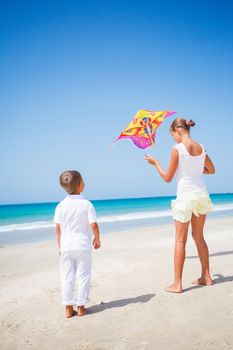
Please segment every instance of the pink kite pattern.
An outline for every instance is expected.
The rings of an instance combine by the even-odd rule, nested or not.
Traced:
[[[130,138],[138,148],[145,149],[151,146],[154,146],[155,142],[155,138],[157,129],[164,119],[177,112],[174,111],[157,111],[139,110],[131,122],[128,126],[120,135],[115,142],[121,139]]]

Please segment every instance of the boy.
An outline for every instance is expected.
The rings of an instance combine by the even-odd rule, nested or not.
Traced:
[[[61,274],[62,302],[66,307],[66,317],[70,319],[74,314],[73,304],[77,304],[78,316],[84,316],[86,313],[85,305],[89,298],[91,274],[91,257],[92,243],[96,250],[101,246],[99,235],[99,229],[96,220],[96,214],[93,205],[80,194],[84,191],[85,185],[81,175],[78,171],[65,171],[60,176],[60,184],[69,195],[57,205],[55,212],[54,221],[56,224],[56,234],[59,251],[61,258]],[[78,289],[77,298],[74,297],[74,291],[76,278],[78,283]],[[94,236],[93,243],[91,237],[91,229]]]

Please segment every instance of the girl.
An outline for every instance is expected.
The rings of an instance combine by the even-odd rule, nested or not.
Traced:
[[[212,205],[203,178],[203,174],[215,174],[215,169],[213,164],[202,145],[194,141],[190,135],[190,128],[196,124],[191,120],[187,120],[180,118],[176,118],[172,123],[170,127],[170,131],[173,138],[177,143],[172,149],[170,162],[167,172],[162,168],[157,160],[150,156],[146,155],[145,158],[150,164],[155,166],[162,179],[169,183],[172,179],[177,171],[177,198],[172,203],[172,214],[175,221],[176,235],[174,257],[174,272],[175,276],[173,284],[166,288],[167,292],[182,293],[182,274],[185,257],[185,249],[187,238],[189,225],[191,221],[192,235],[196,245],[202,269],[201,277],[194,281],[193,284],[206,285],[212,285],[213,283],[209,269],[209,257],[208,248],[203,235],[203,229],[207,213],[211,210]]]

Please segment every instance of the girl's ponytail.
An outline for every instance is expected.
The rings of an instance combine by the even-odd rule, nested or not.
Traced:
[[[191,127],[195,126],[195,122],[192,120],[187,120],[183,118],[176,118],[172,123],[170,127],[170,131],[172,132],[173,130],[173,132],[177,130],[179,128],[186,130],[190,130],[190,126]]]

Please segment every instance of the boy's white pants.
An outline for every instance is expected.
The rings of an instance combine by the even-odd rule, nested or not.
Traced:
[[[62,304],[67,305],[73,305],[75,304],[79,306],[85,305],[88,301],[90,291],[91,271],[91,251],[83,250],[75,251],[66,251],[61,253],[61,275],[62,297]],[[75,286],[76,282],[78,285],[78,289],[76,297],[75,295]]]

